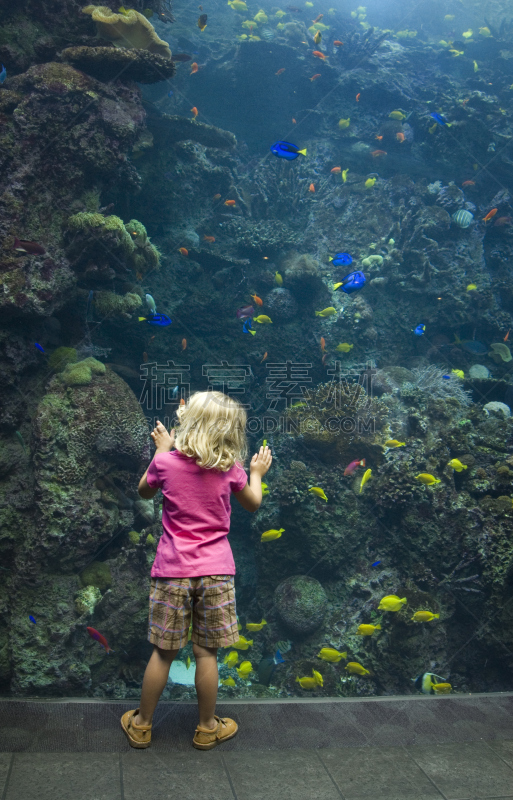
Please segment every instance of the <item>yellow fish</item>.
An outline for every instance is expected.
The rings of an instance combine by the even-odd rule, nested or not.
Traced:
[[[360,484],[360,493],[362,492],[363,488],[370,478],[372,473],[372,471],[370,468],[365,471]]]
[[[381,625],[361,624],[357,630],[357,635],[366,636],[371,636],[375,630],[381,630]]]
[[[391,112],[390,111],[389,118],[400,121],[406,119],[407,115],[402,112],[403,111],[397,110],[395,110]]]
[[[262,630],[262,628],[268,623],[263,618],[261,622],[262,623],[247,623],[246,625],[246,629],[251,632],[256,632]]]
[[[433,125],[428,128],[429,133],[432,134],[433,134],[438,126],[438,123],[435,122]]]
[[[460,51],[454,48],[450,48],[449,51],[453,56],[453,57],[457,57],[464,54],[464,51]]]
[[[350,118],[344,119],[341,118],[339,121],[338,126],[341,130],[346,129],[349,127],[350,123]]]
[[[486,27],[480,27],[479,30],[479,34],[485,37],[489,37],[492,35],[490,30],[489,28],[485,26]]]
[[[235,668],[240,678],[247,679],[249,675],[253,670],[252,665],[250,661],[243,661],[239,667]]]
[[[436,479],[435,477],[430,474],[426,473],[422,473],[415,477],[415,479],[428,486],[436,484],[441,482],[440,479]]]
[[[323,680],[322,676],[319,672],[314,669],[312,669],[312,674],[318,685],[322,686],[323,688]]]
[[[231,646],[238,650],[246,650],[253,645],[253,640],[247,640],[244,636],[240,636],[237,642],[233,643]]]
[[[390,448],[394,448],[402,446],[406,446],[404,442],[399,442],[398,440],[394,439],[390,439],[385,442],[385,446],[389,447]]]
[[[471,283],[467,285],[466,290],[466,291],[470,291],[477,290],[478,287],[477,286],[475,283]]]
[[[281,30],[285,28],[285,24],[280,22],[281,23],[278,23],[276,27],[278,29],[276,30]]]
[[[190,668],[191,662],[191,658],[189,657],[187,657],[186,664],[186,669],[188,670]]]
[[[450,693],[452,689],[452,684],[445,682],[442,683],[432,684],[432,689],[435,694],[446,694]]]
[[[118,12],[124,14],[124,15],[128,15],[129,11],[130,10],[128,10],[122,6],[118,8]]]
[[[336,315],[337,311],[334,307],[328,307],[321,311],[316,311],[314,315],[324,318]]]
[[[323,489],[319,487],[310,487],[308,491],[313,493],[315,494],[327,502],[328,499]]]
[[[305,3],[305,7],[310,8],[312,8],[314,6],[313,2],[311,2],[308,0]]]
[[[259,23],[263,23],[261,24],[267,23],[268,19],[268,17],[265,12],[261,8],[258,13],[254,16],[254,20]]]
[[[473,60],[473,64],[474,72],[476,72],[480,69],[479,68],[478,64],[476,60]]]
[[[468,29],[468,30],[462,33],[462,37],[466,39],[470,39],[473,35],[473,33],[472,29]]]
[[[285,529],[281,529],[277,530],[275,529],[271,529],[261,534],[261,542],[266,542],[274,540],[280,538]]]
[[[317,31],[314,37],[313,38],[315,44],[318,45],[319,45],[322,39],[322,35],[320,30],[317,30]]]
[[[352,674],[357,674],[362,676],[371,674],[370,671],[365,668],[357,662],[347,662],[349,663],[345,666],[345,670]]]
[[[299,401],[294,403],[291,406],[291,408],[298,408],[305,407],[307,404],[304,402]]]
[[[441,614],[435,614],[429,611],[416,611],[411,618],[412,621],[417,622],[428,622],[439,618]]]
[[[236,38],[239,40],[243,41],[247,39],[249,37],[245,34],[241,34],[243,35],[238,35]]]
[[[448,462],[448,466],[452,467],[455,471],[460,472],[463,470],[468,468],[468,466],[463,464],[459,459],[455,458],[453,459],[452,459]]]
[[[444,17],[444,21],[449,22],[450,22],[455,19],[455,15],[453,14],[446,14]]]
[[[233,10],[240,11],[247,11],[248,9],[247,4],[242,0],[228,0],[228,4]]]
[[[262,314],[258,316],[253,318],[253,321],[258,323],[261,324],[272,324],[272,321],[269,316]]]
[[[220,680],[220,683],[225,686],[233,687],[237,686],[235,681],[232,677],[228,677],[230,678]]]
[[[230,668],[234,667],[238,662],[239,658],[239,656],[237,652],[236,651],[232,651],[224,657],[223,662],[226,665]]]
[[[302,678],[296,677],[296,682],[298,682],[303,689],[313,689],[320,685],[323,686],[323,681],[322,677],[319,673],[312,669],[313,677],[304,677]]]
[[[283,279],[280,273],[279,272],[275,272],[275,277],[274,275],[275,282],[278,286],[282,286],[283,284]]]
[[[344,169],[341,174],[343,184],[344,183],[346,183],[347,179],[347,175],[349,171],[349,169]]]
[[[263,481],[261,485],[262,489],[262,497],[264,497],[270,494],[270,492],[267,485]]]
[[[463,370],[453,369],[452,371],[451,369],[451,374],[453,374],[457,377],[463,380],[465,376]]]
[[[332,663],[338,663],[342,659],[347,659],[347,652],[340,652],[333,648],[328,648],[326,647],[321,649],[317,656],[317,657]]]
[[[282,18],[282,17],[286,16],[286,12],[280,9],[279,9],[275,12],[274,16],[278,18]]]
[[[252,41],[261,41],[261,38],[255,35],[251,34],[249,36],[249,40]]]
[[[339,352],[348,353],[354,346],[354,345],[346,343],[341,343],[334,349]]]
[[[389,595],[382,598],[378,607],[379,610],[384,610],[396,612],[400,610],[404,604],[408,603],[407,602],[406,598],[400,598],[396,595]]]
[[[253,20],[246,20],[241,23],[242,27],[249,28],[247,29],[252,29],[257,28],[257,26]]]
[[[366,180],[364,186],[365,184],[365,188],[372,188],[375,184],[377,179],[375,177],[371,177]]]
[[[267,441],[265,438],[262,443],[262,447],[265,448],[267,445]]]

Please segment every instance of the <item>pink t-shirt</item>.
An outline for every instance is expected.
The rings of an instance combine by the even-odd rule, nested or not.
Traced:
[[[230,499],[231,493],[241,491],[247,483],[247,476],[241,465],[237,464],[226,472],[199,467],[194,460],[175,449],[168,453],[156,454],[148,469],[147,482],[151,488],[161,488],[163,495],[162,523],[163,529],[151,573],[151,577],[197,577],[213,575],[235,575],[235,566],[231,549],[227,537],[229,532],[231,510]]]

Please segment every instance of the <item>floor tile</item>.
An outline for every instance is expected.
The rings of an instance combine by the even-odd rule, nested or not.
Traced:
[[[226,752],[223,757],[237,796],[237,800],[268,800],[275,797],[281,800],[312,800],[315,796],[327,800],[341,800],[341,796],[315,752],[302,750],[288,751],[277,751],[271,750],[267,752],[248,752],[244,753]]]
[[[121,788],[119,762],[119,756],[115,754],[59,753],[36,753],[32,752],[15,754],[5,800],[69,800],[121,800]]]
[[[487,741],[488,746],[511,767],[513,768],[513,740],[496,740],[492,741]]]
[[[513,785],[513,772],[485,742],[464,742],[429,746],[430,748],[410,746],[406,750],[448,800],[460,800],[467,797],[478,798],[487,798],[497,795],[510,796]]]
[[[440,793],[402,747],[367,747],[356,749],[329,748],[319,752],[319,756],[342,794],[346,800],[360,799],[371,800],[378,797],[383,800],[410,800],[443,798]]]
[[[5,784],[9,771],[9,767],[11,763],[12,755],[11,753],[0,753],[0,798],[2,795],[4,790]]]
[[[218,749],[204,752],[191,749],[191,753],[157,753],[152,750],[132,750],[121,757],[123,774],[124,800],[146,800],[153,797],[162,800],[199,800],[220,800],[235,800],[229,780]]]

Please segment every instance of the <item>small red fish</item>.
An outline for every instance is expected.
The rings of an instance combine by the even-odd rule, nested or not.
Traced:
[[[297,122],[295,118],[292,118],[292,122],[293,124],[297,124]]]
[[[308,192],[315,193],[315,187],[313,183],[312,182],[309,186]]]
[[[310,79],[311,83],[312,82],[316,80],[321,77],[321,74],[314,74]]]
[[[231,200],[226,200],[224,203],[225,206],[232,207],[236,205],[236,202],[237,201],[229,199]]]
[[[497,218],[494,223],[494,227],[499,226],[509,225],[513,223],[513,217],[509,216],[505,216],[503,217]]]
[[[87,631],[91,638],[97,641],[106,649],[107,653],[114,652],[110,647],[105,637],[95,629],[92,627],[87,627]]]
[[[15,251],[31,255],[42,255],[46,253],[45,248],[41,245],[35,242],[24,240],[20,240],[15,236],[13,247]]]
[[[481,220],[487,222],[493,218],[499,209],[495,208],[488,212],[487,215]]]
[[[191,75],[197,73],[199,68],[197,62],[193,62],[191,65],[191,71],[190,73]]]
[[[311,52],[316,57],[322,59],[320,60],[324,60],[328,57],[325,54],[320,51],[315,50]]]
[[[261,363],[262,363],[266,360],[268,356],[268,352],[266,351],[263,356],[260,362]]]
[[[184,351],[187,347],[187,340],[188,339],[184,338],[182,340],[182,351]]]
[[[198,110],[197,107],[193,107],[191,110],[192,115],[193,113],[194,118],[196,118],[198,114]]]
[[[341,171],[341,167],[339,166],[332,168],[330,172],[336,174],[340,173]]]
[[[283,74],[286,70],[286,68],[280,68],[275,74],[275,75],[279,75]]]
[[[220,193],[216,193],[213,197],[213,201],[217,201],[218,200],[221,198],[221,194]]]
[[[320,340],[320,341],[321,350],[324,354],[326,346],[326,342],[324,337],[321,337]]]
[[[475,185],[475,182],[471,180],[467,180],[462,183],[462,187],[473,186]]]
[[[252,298],[258,306],[263,306],[263,302],[261,298],[255,294],[251,295]]]
[[[404,142],[406,138],[404,133],[402,132],[397,132],[396,135],[396,139],[401,143],[403,143]]]
[[[511,329],[510,328],[504,337],[503,340],[505,342],[507,342],[509,338],[509,334]]]
[[[380,157],[388,154],[387,153],[387,152],[383,150],[378,150],[380,149],[371,152],[371,156],[374,158]]]
[[[215,241],[215,237],[211,236],[204,235],[203,240],[209,243],[214,243]]]
[[[313,26],[314,25],[322,19],[324,15],[322,13],[318,15],[316,19],[312,21]]]
[[[376,134],[375,137],[375,139],[381,141],[383,139],[383,135]]]
[[[358,467],[365,467],[366,463],[365,459],[360,460],[356,459],[347,466],[344,471],[344,476],[352,475]]]
[[[179,251],[183,257],[188,257],[189,254],[187,249],[183,247],[181,247],[180,246]]]
[[[334,40],[333,43],[334,46],[338,47],[343,46],[344,43],[342,41],[338,40]]]
[[[362,93],[357,93],[356,98],[355,98],[357,103],[358,102],[359,102],[361,94]]]
[[[185,402],[184,398],[181,398],[180,401],[180,406],[185,406]]]

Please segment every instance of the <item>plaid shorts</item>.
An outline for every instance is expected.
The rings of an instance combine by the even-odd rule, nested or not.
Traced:
[[[182,578],[152,578],[149,601],[149,625],[148,640],[160,648],[167,650],[183,648],[187,643],[192,611],[192,641],[204,647],[226,647],[237,641],[239,637],[237,622],[234,583],[234,575],[217,575],[213,576]]]

